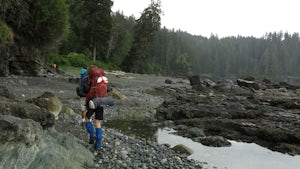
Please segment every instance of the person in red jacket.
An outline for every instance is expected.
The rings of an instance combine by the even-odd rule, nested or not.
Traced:
[[[107,97],[108,95],[107,85],[108,81],[106,77],[105,78],[105,73],[103,69],[95,66],[94,66],[90,68],[89,67],[88,72],[90,88],[88,93],[86,97],[86,103],[87,111],[85,116],[86,118],[86,129],[90,136],[89,144],[94,144],[94,147],[97,149],[101,148],[102,132],[101,121],[102,123],[104,115],[104,111],[103,107],[99,106],[89,106],[89,103],[92,99],[100,97]],[[94,127],[92,121],[92,117],[95,113],[95,124],[96,132],[94,131]]]

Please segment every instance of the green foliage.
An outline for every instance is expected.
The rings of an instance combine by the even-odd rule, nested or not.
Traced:
[[[5,44],[13,42],[13,34],[11,30],[7,25],[1,22],[0,23],[0,44]]]
[[[134,28],[134,40],[131,48],[128,55],[124,61],[122,65],[126,71],[138,73],[146,73],[149,71],[148,68],[148,62],[152,60],[150,55],[149,54],[150,49],[153,44],[156,32],[160,29],[160,15],[162,11],[161,12],[160,5],[161,5],[159,0],[156,4],[155,4],[152,0],[150,6],[146,8],[143,12],[141,16],[137,21],[137,23]]]
[[[0,11],[1,15],[1,19],[11,27],[15,34],[18,34],[18,43],[23,46],[35,46],[39,48],[46,48],[58,42],[62,37],[67,28],[68,24],[68,8],[64,0],[25,0],[11,1],[1,0],[1,7]]]
[[[95,61],[90,61],[89,63],[89,67],[91,65],[95,65],[102,68],[106,70],[121,70],[117,65],[113,64],[100,61],[97,61],[93,62]]]
[[[71,66],[71,64],[67,58],[54,52],[50,52],[52,53],[49,53],[49,58],[47,62],[50,65],[54,63],[60,66]]]
[[[188,74],[190,68],[194,74],[206,74],[217,77],[233,77],[250,75],[262,78],[286,78],[292,76],[299,76],[300,70],[299,63],[300,65],[300,43],[299,34],[295,33],[291,35],[287,33],[270,33],[261,38],[247,37],[228,37],[220,39],[216,36],[213,35],[209,38],[198,36],[194,36],[182,31],[172,31],[164,29],[160,30],[155,39],[153,47],[149,54],[155,56],[152,65],[156,65],[155,69],[161,73],[165,70],[168,74],[175,75],[181,74],[182,72]]]
[[[68,8],[66,4],[65,0],[50,0],[52,1],[44,0],[35,0],[30,11],[31,16],[26,25],[22,26],[21,30],[23,35],[27,37],[27,41],[29,41],[37,46],[50,45],[59,41],[60,41],[66,31],[68,24]]]
[[[196,74],[203,74],[211,76],[239,76],[250,75],[270,78],[275,77],[299,77],[300,71],[300,42],[298,33],[291,34],[279,32],[269,33],[260,38],[248,37],[233,37],[219,38],[213,34],[208,38],[200,36],[195,36],[179,30],[160,29],[160,1],[153,2],[144,10],[140,18],[136,20],[132,17],[127,17],[118,12],[111,16],[111,0],[38,0],[0,0],[0,45],[13,42],[23,48],[40,49],[36,53],[48,53],[49,48],[54,50],[45,59],[50,64],[55,63],[60,66],[68,67],[72,66],[81,67],[95,64],[108,70],[114,70],[122,68],[126,71],[141,73],[163,73],[174,75],[188,74],[191,70]],[[59,52],[53,49],[60,44]],[[92,61],[92,57],[97,55],[97,61]],[[31,55],[32,51],[26,54]]]
[[[94,60],[96,59],[96,55],[98,55],[98,59],[106,59],[106,54],[108,47],[108,41],[110,40],[110,36],[112,24],[112,21],[110,13],[111,13],[111,8],[112,4],[113,4],[111,0],[95,0],[91,1],[86,1],[83,6],[85,13],[83,14],[83,18],[87,21],[86,26],[84,29],[83,36],[85,40],[86,44],[90,49],[92,51],[97,53],[93,53]]]
[[[61,67],[68,69],[71,67],[78,67],[76,68],[88,67],[92,65],[96,65],[103,68],[107,70],[119,70],[121,69],[117,66],[113,64],[97,61],[96,62],[92,61],[91,57],[87,56],[88,55],[72,52],[65,56],[66,55],[60,55],[54,52],[49,54],[49,58],[47,62],[49,66],[50,65],[54,63]]]
[[[112,21],[111,14],[111,9],[113,2],[110,0],[91,0],[87,1],[77,0],[69,0],[68,3],[70,6],[70,24],[71,30],[68,35],[60,49],[61,52],[67,54],[65,53],[76,52],[81,53],[88,48],[93,55],[95,61],[97,59],[100,60],[107,61],[109,52],[109,42],[111,38]]]
[[[13,0],[15,1],[9,0],[0,0],[1,7],[0,8],[0,20],[1,20],[7,23],[13,28],[19,28],[24,25],[25,25],[27,21],[30,16],[30,11],[29,13],[30,5],[33,3],[29,0]]]
[[[118,66],[122,66],[121,65],[129,51],[131,47],[133,39],[133,30],[135,23],[135,18],[133,17],[125,17],[122,13],[118,12],[116,12],[116,13],[112,15],[113,22],[112,29],[112,36],[111,53],[108,57],[107,59],[109,62],[114,64]]]
[[[72,66],[77,67],[87,67],[89,64],[89,60],[84,54],[74,53],[69,53],[67,56],[67,58]]]

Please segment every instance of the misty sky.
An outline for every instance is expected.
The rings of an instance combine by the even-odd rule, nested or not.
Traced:
[[[217,35],[221,37],[242,35],[240,36],[249,36],[262,37],[267,32],[280,32],[278,31],[288,32],[291,34],[295,32],[300,32],[300,0],[161,0],[161,6],[163,13],[161,20],[162,25],[169,29],[179,29],[195,35],[200,35],[208,37],[212,34]],[[150,5],[151,0],[113,0],[114,4],[112,9],[114,12],[118,10],[123,12],[126,16],[134,15],[138,19],[143,10]]]

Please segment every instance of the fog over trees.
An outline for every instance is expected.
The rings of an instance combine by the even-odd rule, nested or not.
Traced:
[[[220,38],[213,34],[209,37],[198,36],[179,30],[170,30],[161,26],[160,16],[163,12],[160,6],[160,1],[152,1],[138,19],[133,16],[124,16],[122,12],[112,12],[113,0],[95,0],[91,1],[81,0],[58,0],[52,1],[38,0],[21,0],[13,1],[1,0],[0,19],[0,35],[1,45],[9,45],[9,43],[16,43],[20,46],[30,46],[38,49],[48,63],[55,63],[68,66],[87,66],[93,63],[99,64],[108,69],[117,69],[137,73],[150,73],[181,76],[200,74],[212,77],[233,77],[250,75],[263,78],[276,78],[299,77],[300,71],[300,42],[298,33],[280,32],[266,32],[265,36],[259,38],[236,36]]]

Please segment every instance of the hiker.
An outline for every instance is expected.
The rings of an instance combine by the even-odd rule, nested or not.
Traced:
[[[58,66],[54,63],[50,66],[54,69],[58,68],[56,67]]]
[[[90,144],[94,144],[94,147],[97,149],[101,148],[102,132],[102,128],[101,124],[103,120],[104,112],[104,108],[101,106],[90,105],[92,104],[91,100],[95,98],[103,97],[107,97],[108,95],[108,89],[107,85],[108,81],[106,77],[105,78],[105,73],[103,69],[95,66],[92,67],[87,70],[87,74],[89,78],[90,89],[86,97],[86,105],[87,111],[85,115],[86,123],[86,129],[90,136],[89,143]],[[92,121],[92,117],[95,113],[95,126],[96,130],[94,132],[94,127]]]
[[[85,82],[87,83],[88,79],[87,74],[87,70],[86,68],[82,68],[80,72],[80,77],[79,88],[77,90],[77,94],[80,98],[80,107],[82,120],[82,124],[84,127],[85,123],[85,115],[87,110],[86,109],[86,98],[85,98],[87,94],[88,90],[89,89],[86,89],[88,85],[89,84],[84,84]]]

